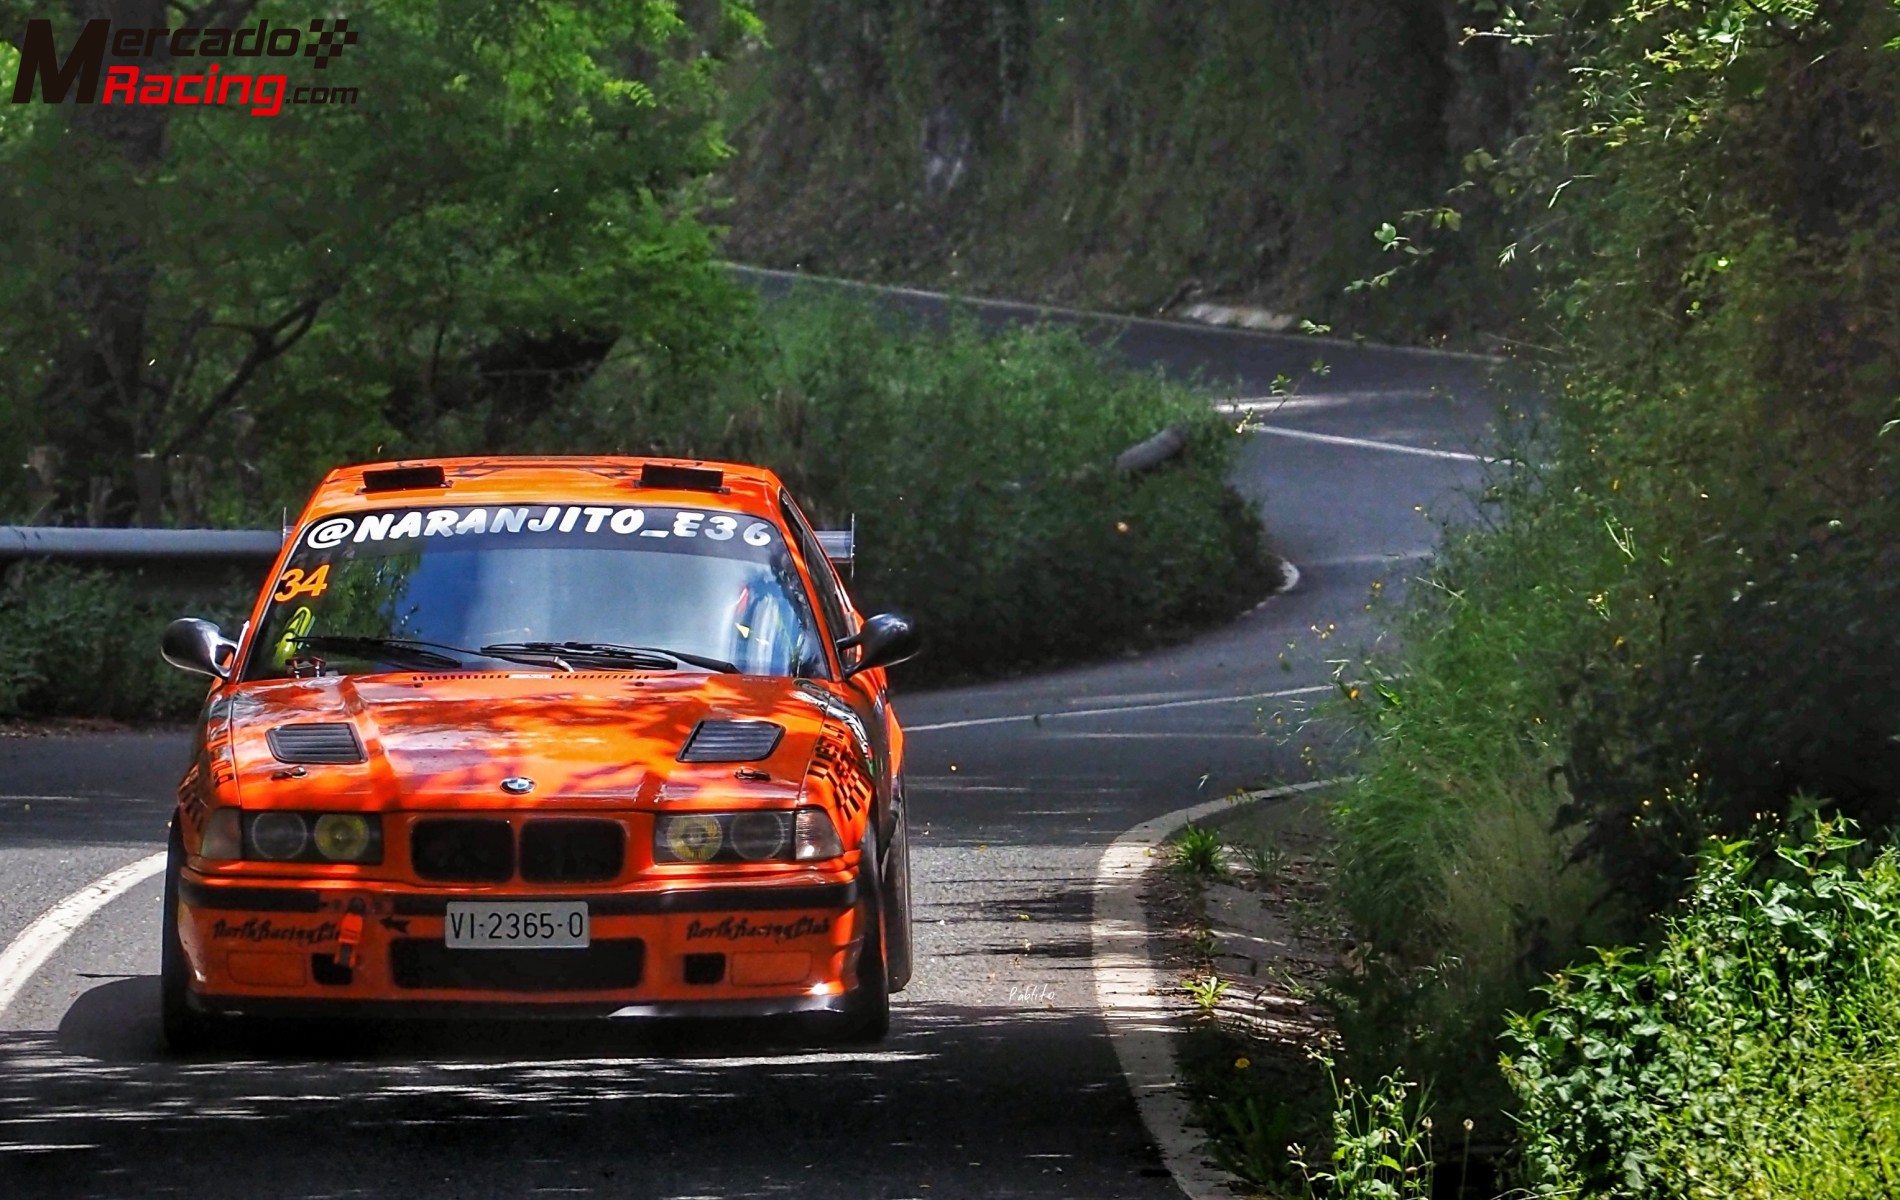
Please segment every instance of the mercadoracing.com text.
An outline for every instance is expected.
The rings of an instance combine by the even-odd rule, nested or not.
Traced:
[[[357,88],[300,85],[293,89],[284,75],[262,75],[222,74],[218,63],[211,63],[201,75],[182,74],[175,76],[140,72],[136,67],[118,66],[107,68],[101,104],[121,103],[143,105],[249,105],[253,115],[272,116],[279,115],[285,102],[304,104],[356,103]]]
[[[55,43],[50,20],[29,20],[12,97],[15,104],[31,102],[37,86],[42,101],[60,104],[73,91],[75,102],[132,105],[247,106],[254,116],[277,116],[286,104],[355,104],[359,94],[357,88],[310,85],[291,86],[285,74],[250,74],[227,71],[217,62],[207,63],[202,71],[169,74],[127,65],[104,66],[105,58],[149,58],[163,53],[174,59],[228,54],[239,57],[309,57],[319,71],[359,38],[345,19],[310,21],[307,36],[297,27],[270,28],[269,22],[236,30],[217,28],[114,28],[103,18],[87,22],[63,60]]]

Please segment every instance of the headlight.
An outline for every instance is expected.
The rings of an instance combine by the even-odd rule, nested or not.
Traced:
[[[379,816],[350,813],[309,813],[290,811],[244,812],[242,819],[243,858],[254,860],[285,862],[327,862],[376,865],[382,861],[382,830]]]
[[[777,812],[752,812],[736,815],[729,820],[729,837],[733,850],[740,858],[750,861],[762,861],[782,857],[788,842],[787,814]]]
[[[656,862],[810,861],[836,857],[842,853],[836,828],[822,809],[803,808],[796,811],[761,810],[739,813],[697,813],[664,815],[655,823],[654,856]]]
[[[669,857],[677,861],[708,862],[717,857],[723,847],[724,833],[721,821],[715,816],[703,814],[688,814],[664,818],[660,825],[660,842]]]
[[[359,814],[332,814],[318,816],[313,825],[313,842],[320,856],[328,861],[349,862],[361,862],[373,841],[369,819]]]
[[[309,844],[308,822],[302,814],[286,812],[265,812],[252,815],[249,832],[251,845],[259,858],[276,861],[293,860],[302,855]]]

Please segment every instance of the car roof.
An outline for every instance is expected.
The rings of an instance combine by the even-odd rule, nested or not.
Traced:
[[[597,501],[695,508],[728,508],[768,515],[776,512],[781,483],[773,471],[757,466],[704,460],[616,456],[480,456],[406,459],[346,466],[331,470],[315,490],[302,516],[305,521],[330,513],[391,506],[514,504]],[[720,491],[701,487],[642,485],[642,471],[649,465],[721,472]],[[385,487],[367,492],[365,478],[369,472],[439,468],[446,486]]]

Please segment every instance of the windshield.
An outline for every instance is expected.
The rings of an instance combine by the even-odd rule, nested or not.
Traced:
[[[678,508],[555,504],[501,507],[390,508],[324,518],[307,527],[273,587],[265,619],[249,653],[245,679],[409,669],[515,669],[524,661],[475,653],[485,646],[572,642],[647,648],[731,665],[750,675],[824,677],[828,669],[806,591],[777,525],[747,514]],[[625,664],[702,671],[687,659],[645,657]],[[388,639],[427,643],[435,658],[404,646],[378,645]],[[589,670],[616,664],[577,652]]]

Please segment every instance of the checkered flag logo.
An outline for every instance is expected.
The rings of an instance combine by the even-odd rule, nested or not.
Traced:
[[[305,44],[304,55],[316,59],[315,68],[319,70],[326,68],[330,60],[341,56],[345,46],[357,45],[360,35],[349,28],[348,18],[340,18],[331,23],[321,19],[312,19],[308,31],[314,36]]]

